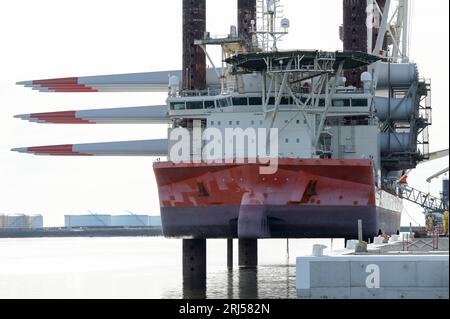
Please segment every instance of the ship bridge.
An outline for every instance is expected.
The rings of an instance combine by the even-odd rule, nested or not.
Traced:
[[[171,91],[167,100],[169,117],[172,124],[169,130],[169,135],[181,127],[193,132],[196,121],[199,129],[215,128],[225,135],[227,129],[278,129],[279,158],[339,158],[351,159],[372,158],[379,165],[378,149],[366,145],[378,145],[378,121],[373,117],[374,109],[374,86],[371,79],[364,88],[346,87],[343,70],[366,66],[381,60],[376,56],[359,52],[325,52],[317,50],[297,50],[238,54],[224,60],[227,64],[226,83],[221,90],[179,90]],[[200,145],[198,150],[191,152],[201,154]],[[236,153],[246,153],[236,149]],[[344,147],[348,151],[340,151]]]

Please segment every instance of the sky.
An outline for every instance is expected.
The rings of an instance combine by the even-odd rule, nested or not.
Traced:
[[[118,214],[128,211],[141,214],[159,215],[157,188],[152,168],[153,158],[75,157],[38,157],[10,152],[12,147],[166,138],[168,128],[163,125],[38,125],[14,119],[13,115],[26,113],[129,106],[159,105],[165,103],[166,94],[144,93],[90,93],[86,94],[64,93],[60,94],[40,93],[14,85],[18,81],[36,79],[170,70],[181,68],[181,4],[181,0],[152,1],[138,0],[117,1],[113,0],[19,0],[0,2],[0,146],[0,213],[43,213],[45,226],[63,226],[64,214],[82,214],[88,212]],[[449,31],[448,0],[413,0],[413,7],[411,49],[411,59],[418,64],[421,76],[432,79],[432,95],[434,119],[430,132],[431,151],[448,148]],[[317,0],[313,1],[283,0],[285,16],[291,20],[290,34],[279,45],[279,49],[305,49],[340,50],[339,27],[342,23],[342,0]],[[227,35],[231,25],[236,25],[236,1],[207,0],[207,28],[211,35]],[[425,179],[448,165],[448,158],[420,165],[409,177],[410,186],[438,195],[441,188],[441,178],[427,184]],[[402,225],[425,223],[420,209],[413,204],[405,203],[406,212],[403,216]]]

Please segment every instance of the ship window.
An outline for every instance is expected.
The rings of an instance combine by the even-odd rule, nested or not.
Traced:
[[[171,105],[171,110],[177,111],[181,110],[185,110],[186,109],[185,102],[173,102],[169,105]]]
[[[269,99],[269,103],[267,104],[271,105],[275,105],[275,98],[274,97],[270,97]]]
[[[248,105],[248,101],[247,98],[233,98],[233,105],[236,106],[246,106]]]
[[[263,121],[261,119],[260,121],[260,125],[263,125]]]
[[[261,106],[262,104],[262,98],[256,97],[250,97],[249,99],[249,103],[250,105],[254,105]]]
[[[348,99],[334,99],[332,102],[333,107],[349,107],[350,105],[350,100]]]
[[[255,126],[255,121],[253,119],[251,122],[252,127],[254,124]]]
[[[214,126],[215,122],[213,121],[211,121],[210,124],[210,126]]]
[[[218,121],[218,126],[221,126],[221,121]]]
[[[289,120],[285,120],[285,124],[288,124],[289,122]]]
[[[206,101],[204,102],[205,104],[205,108],[208,109],[214,109],[215,107],[215,101]]]
[[[289,105],[290,103],[289,98],[285,97],[284,96],[281,100],[280,104],[283,105]]]
[[[325,103],[326,103],[325,99],[319,99],[319,107],[325,107]]]
[[[233,125],[231,120],[230,122],[229,120],[229,125],[232,126]]]
[[[352,99],[352,106],[355,107],[368,107],[368,100],[366,99]]]
[[[186,102],[186,106],[187,110],[196,110],[203,109],[203,102],[201,101],[196,101],[192,102]]]
[[[223,108],[228,107],[231,105],[232,104],[230,104],[228,99],[219,99],[218,101],[219,107]]]
[[[285,143],[289,143],[289,139],[287,137],[285,140]]]
[[[225,107],[226,107],[226,100],[224,100],[220,99],[222,100],[217,100],[217,103],[218,107],[222,108]]]
[[[240,125],[240,121],[236,121],[236,125],[240,126],[238,125]]]
[[[300,120],[296,120],[296,123],[299,124],[300,124]]]
[[[300,143],[300,138],[297,138],[296,141],[298,143]]]

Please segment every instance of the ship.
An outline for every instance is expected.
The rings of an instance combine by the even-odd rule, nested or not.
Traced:
[[[397,185],[409,170],[428,157],[428,127],[431,123],[430,81],[419,77],[418,67],[408,59],[408,0],[399,0],[395,18],[389,19],[391,2],[373,1],[374,21],[380,21],[376,26],[367,26],[367,1],[344,1],[344,24],[341,29],[344,50],[328,52],[317,50],[279,50],[277,44],[287,33],[290,23],[282,14],[280,0],[238,0],[239,27],[230,27],[230,34],[224,38],[212,37],[206,30],[206,1],[183,1],[183,70],[107,76],[54,79],[18,83],[43,92],[139,92],[169,91],[166,105],[156,106],[17,115],[22,119],[40,123],[90,124],[95,123],[168,123],[168,139],[129,142],[50,146],[15,149],[16,151],[42,155],[79,156],[146,156],[167,157],[167,161],[154,161],[153,168],[158,186],[163,232],[166,237],[197,238],[235,238],[246,239],[269,238],[358,238],[358,221],[362,222],[363,235],[365,239],[385,233],[393,234],[399,231],[403,204]],[[216,68],[206,49],[212,45],[221,46],[223,59],[222,66]],[[210,60],[212,68],[206,68],[206,59]]]

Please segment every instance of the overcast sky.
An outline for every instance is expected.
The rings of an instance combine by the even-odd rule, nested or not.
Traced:
[[[35,79],[181,69],[181,0],[129,0],[125,1],[103,0],[46,0],[34,1],[16,0],[0,2],[0,126],[2,134],[0,140],[0,213],[40,213],[44,215],[46,226],[63,225],[63,214],[82,214],[88,211],[117,214],[127,211],[159,215],[158,195],[152,167],[153,158],[84,157],[80,158],[37,157],[9,152],[12,147],[76,143],[166,138],[167,128],[162,125],[100,125],[94,126],[58,125],[37,125],[13,119],[14,114],[53,111],[111,107],[155,105],[165,103],[166,94],[138,93],[51,94],[35,92],[13,84],[18,81]],[[414,0],[411,58],[418,63],[421,76],[432,78],[434,119],[431,131],[431,150],[448,149],[448,91],[449,87],[448,0]],[[338,28],[342,21],[342,0],[316,0],[312,1],[284,0],[285,16],[291,19],[290,35],[278,46],[282,49],[309,49],[338,50],[342,48]],[[230,25],[236,25],[236,1],[207,0],[207,29],[214,35],[228,35]],[[439,195],[441,179],[429,184],[425,183],[426,178],[448,165],[448,158],[422,165],[411,174],[409,181],[412,186]],[[415,221],[424,224],[420,209],[411,204],[405,204],[405,208]],[[402,224],[408,225],[410,218],[405,213]]]

